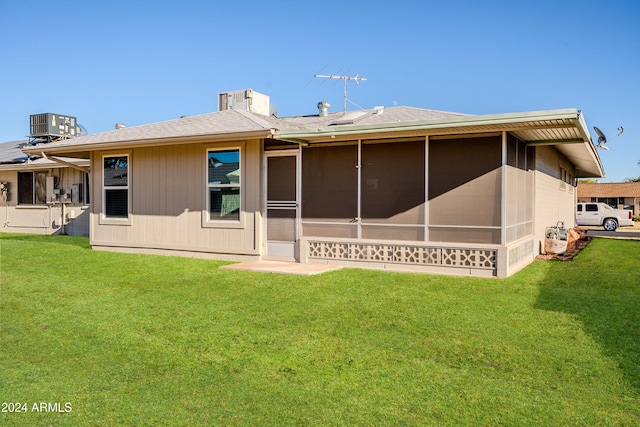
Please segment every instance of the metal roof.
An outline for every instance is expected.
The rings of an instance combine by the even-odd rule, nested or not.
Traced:
[[[36,154],[43,153],[87,158],[91,150],[197,142],[227,140],[242,138],[270,138],[309,144],[366,138],[390,138],[414,136],[434,136],[459,135],[507,131],[531,145],[553,145],[575,165],[577,177],[604,177],[604,170],[581,113],[578,109],[570,109],[485,115],[472,115],[406,107],[390,107],[382,109],[362,110],[353,121],[351,113],[331,113],[324,117],[316,115],[277,118],[239,110],[228,110],[145,125],[109,131],[26,148],[24,152]]]

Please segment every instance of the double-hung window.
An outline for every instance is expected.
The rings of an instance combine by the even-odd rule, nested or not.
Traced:
[[[47,201],[46,188],[47,172],[18,172],[18,204],[29,205],[44,205]]]
[[[240,221],[241,201],[241,178],[240,149],[235,148],[233,149],[209,150],[207,153],[207,195],[208,217],[208,221]]]
[[[119,155],[117,156],[105,156],[103,159],[103,212],[105,218],[122,219],[128,219],[129,215],[129,155]]]

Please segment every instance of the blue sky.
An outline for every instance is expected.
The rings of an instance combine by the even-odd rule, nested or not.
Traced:
[[[0,17],[0,141],[23,139],[29,132],[29,115],[50,112],[75,116],[90,134],[111,130],[118,121],[133,126],[215,111],[219,92],[250,88],[270,96],[280,116],[316,114],[318,100],[331,102],[331,111],[342,111],[343,82],[313,78],[314,73],[360,75],[368,80],[348,85],[348,97],[364,108],[400,105],[476,114],[486,114],[570,108],[582,109],[594,139],[593,125],[600,127],[611,140],[623,124],[625,133],[610,144],[611,151],[600,151],[609,183],[640,175],[640,3],[634,0],[586,1],[409,1],[379,2],[352,0],[341,2],[295,1],[100,1],[6,1]]]

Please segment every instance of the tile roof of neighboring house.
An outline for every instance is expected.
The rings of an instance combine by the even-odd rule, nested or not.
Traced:
[[[577,193],[578,197],[599,197],[603,198],[610,197],[640,197],[640,183],[634,182],[630,182],[628,183],[579,183],[577,187]]]

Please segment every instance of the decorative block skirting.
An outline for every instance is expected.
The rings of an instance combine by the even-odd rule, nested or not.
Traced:
[[[423,265],[479,269],[496,270],[497,266],[497,249],[456,248],[437,246],[423,246],[407,244],[396,244],[392,243],[386,244],[350,242],[334,242],[318,240],[307,240],[307,255],[309,259],[317,259],[399,264],[408,265]]]

